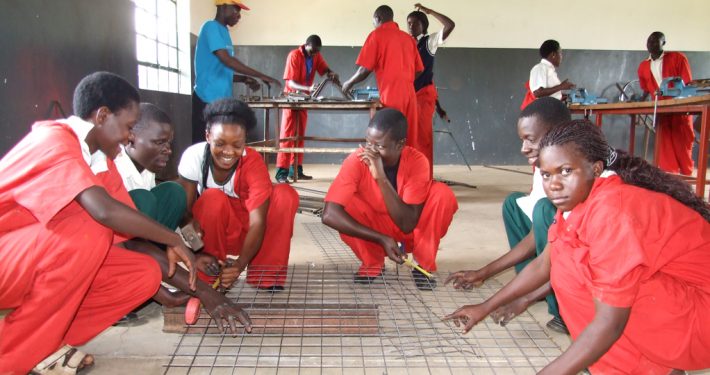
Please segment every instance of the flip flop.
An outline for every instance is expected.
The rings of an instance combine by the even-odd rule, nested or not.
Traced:
[[[76,374],[94,365],[94,357],[79,350],[69,345],[65,345],[56,352],[46,358],[33,369],[29,374],[44,375],[71,375]]]

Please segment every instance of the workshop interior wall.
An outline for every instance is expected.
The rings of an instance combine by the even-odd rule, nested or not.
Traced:
[[[686,51],[709,51],[710,28],[705,27],[710,9],[710,2],[706,0],[676,0],[670,3],[666,0],[607,0],[585,1],[551,0],[538,1],[520,0],[485,1],[481,0],[437,0],[421,3],[451,17],[456,23],[456,30],[447,42],[449,47],[473,48],[537,48],[543,40],[551,38],[559,41],[563,48],[588,50],[644,50],[646,37],[655,29],[665,32],[671,49]],[[244,12],[238,25],[232,29],[233,42],[238,45],[295,45],[301,43],[310,34],[319,34],[327,46],[360,46],[372,28],[371,17],[377,6],[386,4],[392,7],[400,27],[406,30],[406,15],[413,10],[414,0],[368,0],[350,1],[310,0],[306,3],[289,0],[243,0],[252,10]],[[197,35],[203,22],[214,17],[215,9],[213,0],[191,0],[191,32]],[[432,32],[440,27],[436,20],[430,20]]]

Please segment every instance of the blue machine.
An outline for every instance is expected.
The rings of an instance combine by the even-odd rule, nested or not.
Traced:
[[[584,88],[579,88],[570,90],[568,97],[569,102],[573,104],[590,105],[607,103],[609,101],[605,98],[601,97],[591,94]]]
[[[658,95],[678,98],[682,98],[694,96],[698,96],[710,94],[710,87],[698,87],[694,85],[686,85],[683,81],[681,77],[668,77],[663,79],[657,93]]]
[[[367,87],[363,89],[353,89],[351,92],[352,98],[355,100],[376,100],[380,97],[378,88]]]

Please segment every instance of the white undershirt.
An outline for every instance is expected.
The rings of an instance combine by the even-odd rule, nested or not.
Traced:
[[[93,129],[94,125],[93,123],[85,121],[77,116],[72,116],[66,119],[58,120],[58,122],[68,125],[76,135],[78,137],[83,157],[94,174],[97,174],[108,170],[107,157],[100,149],[91,154],[89,147],[85,140],[89,132]]]
[[[659,88],[663,79],[662,73],[663,65],[663,58],[665,53],[663,52],[659,58],[655,60],[651,57],[649,57],[650,63],[650,69],[653,76]]]

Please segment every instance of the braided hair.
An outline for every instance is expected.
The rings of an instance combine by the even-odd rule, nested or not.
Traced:
[[[203,115],[206,125],[206,132],[209,133],[213,124],[234,125],[243,127],[247,133],[256,126],[256,118],[254,112],[245,102],[231,98],[224,98],[208,104],[203,111]],[[205,144],[204,154],[202,168],[202,178],[203,186],[207,187],[207,179],[210,165],[212,165],[212,156],[209,142]]]
[[[605,169],[611,170],[617,173],[625,183],[667,195],[699,213],[705,220],[710,222],[710,206],[700,197],[694,194],[686,182],[651,165],[642,158],[631,156],[626,151],[616,150],[609,146],[600,128],[596,126],[587,120],[572,120],[551,129],[541,141],[540,149],[551,146],[559,146],[572,143],[578,151],[590,162],[603,161]]]

